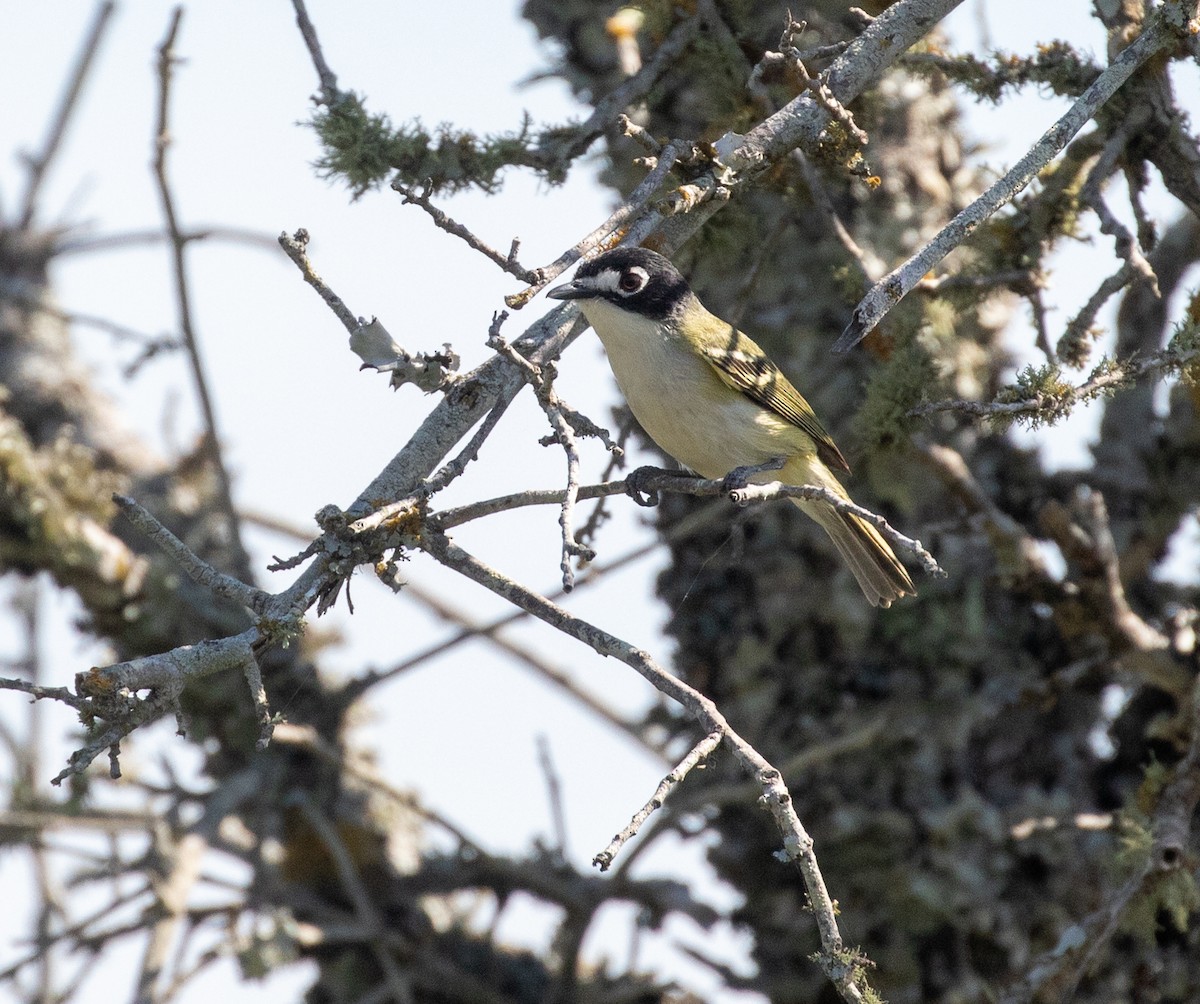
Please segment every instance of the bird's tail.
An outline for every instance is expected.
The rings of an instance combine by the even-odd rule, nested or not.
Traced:
[[[916,591],[910,576],[895,555],[892,549],[875,527],[854,515],[841,512],[821,501],[796,499],[792,500],[825,530],[855,577],[863,593],[872,605],[887,607],[895,600],[905,595],[915,595]]]

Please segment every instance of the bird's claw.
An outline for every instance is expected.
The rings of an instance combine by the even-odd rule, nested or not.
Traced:
[[[786,458],[782,457],[776,457],[760,464],[739,466],[728,473],[722,480],[722,488],[724,492],[729,493],[743,489],[747,487],[752,476],[761,473],[780,470],[784,465]]]
[[[652,479],[667,474],[677,473],[651,466],[641,466],[630,472],[625,478],[626,492],[640,507],[653,507],[658,505],[661,497],[659,489],[647,483]]]

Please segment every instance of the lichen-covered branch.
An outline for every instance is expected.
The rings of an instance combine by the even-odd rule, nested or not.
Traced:
[[[876,283],[855,309],[851,320],[834,345],[835,351],[844,352],[858,344],[901,299],[939,262],[993,214],[1006,205],[1052,160],[1140,66],[1174,41],[1177,36],[1164,16],[1151,20],[1137,40],[1123,51],[1071,107],[1018,162],[1015,166],[945,226],[936,237],[910,258]]]

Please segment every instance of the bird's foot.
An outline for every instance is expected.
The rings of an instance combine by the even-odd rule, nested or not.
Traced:
[[[642,466],[630,472],[625,478],[626,492],[639,506],[652,507],[658,505],[660,498],[660,489],[652,484],[655,479],[663,477],[686,477],[689,473],[650,466]]]
[[[748,465],[740,466],[729,472],[723,479],[722,483],[723,491],[728,493],[746,488],[752,476],[761,473],[781,470],[786,461],[785,457],[780,456],[756,465]]]

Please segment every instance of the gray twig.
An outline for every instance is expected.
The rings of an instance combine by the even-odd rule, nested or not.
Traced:
[[[580,456],[576,434],[599,437],[610,451],[620,450],[607,432],[565,405],[558,396],[553,387],[554,369],[550,364],[538,365],[525,358],[503,339],[499,332],[500,326],[508,315],[502,311],[494,316],[488,339],[489,346],[516,364],[534,389],[538,400],[554,432],[550,442],[557,442],[563,447],[567,460],[567,486],[561,503],[560,524],[562,531],[562,556],[561,567],[564,589],[571,590],[574,581],[573,558],[580,557],[587,561],[593,560],[596,553],[576,539],[574,528],[574,511],[579,492]]]
[[[563,159],[570,160],[582,154],[593,141],[611,126],[621,112],[648,94],[666,69],[672,65],[694,37],[699,26],[699,18],[693,16],[678,21],[666,38],[640,70],[596,102],[593,112],[584,123],[570,130],[570,138]]]
[[[857,966],[847,966],[834,905],[823,880],[813,848],[813,841],[800,820],[779,771],[731,727],[713,702],[656,663],[647,653],[585,621],[484,564],[441,534],[430,531],[422,535],[419,545],[439,561],[603,655],[613,657],[634,669],[659,691],[685,708],[700,724],[707,736],[716,732],[728,743],[737,761],[759,783],[760,801],[777,825],[783,839],[782,857],[795,863],[802,874],[822,943],[821,963],[846,1000],[862,1000],[860,985],[864,978]]]
[[[63,93],[40,152],[25,159],[30,175],[15,231],[27,230],[33,221],[42,185],[65,136],[71,116],[78,104],[79,98],[106,29],[116,6],[115,2],[108,0],[97,7],[95,15],[78,53],[71,76]]]
[[[145,724],[178,707],[178,698],[186,681],[244,666],[246,661],[254,658],[252,645],[261,637],[256,627],[231,637],[182,646],[167,652],[101,668],[97,667],[76,676],[76,689],[79,695],[90,699],[87,710],[96,716],[113,722],[106,729],[93,733],[81,748],[71,755],[67,766],[50,783],[58,785],[68,776],[82,774],[102,750],[111,750],[114,776],[120,776],[115,760],[120,740]],[[151,695],[143,700],[133,697],[133,691],[151,689]]]
[[[402,195],[404,204],[416,205],[424,211],[438,228],[457,237],[495,263],[504,271],[529,284],[538,284],[541,280],[540,270],[528,270],[515,259],[520,245],[519,239],[514,239],[509,252],[505,255],[477,237],[470,229],[454,220],[432,203],[429,196],[433,186],[427,184],[424,191],[419,193],[397,180],[392,183],[392,189]]]
[[[153,170],[171,248],[179,325],[206,431],[205,451],[216,475],[217,493],[228,528],[234,568],[246,579],[251,578],[248,554],[241,539],[241,532],[233,502],[231,479],[222,454],[215,410],[192,316],[190,291],[185,258],[187,239],[180,225],[167,170],[167,152],[171,142],[169,114],[173,72],[177,59],[174,48],[183,13],[183,7],[175,7],[167,31],[158,51],[157,70],[159,85],[157,116],[155,128]]]
[[[131,497],[115,494],[111,498],[129,521],[151,541],[169,556],[197,583],[260,614],[264,613],[270,600],[270,595],[214,568],[198,556],[146,509]]]
[[[536,270],[538,277],[537,283],[517,293],[505,297],[505,304],[513,310],[521,309],[547,284],[559,276],[604,238],[613,233],[641,211],[662,185],[679,156],[678,146],[672,142],[659,149],[655,157],[645,159],[653,162],[650,172],[610,216],[551,263]],[[622,115],[621,122],[627,136],[636,137],[646,132]]]
[[[710,733],[688,752],[676,767],[662,779],[651,798],[632,818],[629,824],[612,838],[609,844],[593,858],[593,864],[606,872],[624,845],[635,836],[649,817],[662,806],[667,798],[692,769],[703,763],[719,745],[723,737],[722,731],[717,730]]]
[[[927,574],[938,577],[945,577],[947,573],[943,570],[930,552],[917,540],[906,536],[890,525],[886,519],[824,487],[809,485],[795,486],[773,482],[765,484],[752,484],[729,493],[734,502],[739,505],[781,498],[805,499],[822,501],[840,512],[853,515],[875,527],[894,545],[908,552],[918,559]],[[672,486],[666,486],[668,490],[679,490]],[[723,485],[723,481],[716,481],[715,485]],[[696,494],[708,494],[707,490]]]
[[[360,327],[360,321],[315,271],[307,255],[307,246],[310,236],[306,229],[300,228],[291,237],[285,232],[278,237],[279,245],[300,270],[305,281],[312,286],[351,335]],[[299,5],[302,0],[294,0]]]
[[[914,407],[906,413],[913,418],[935,413],[951,411],[977,417],[1005,419],[1024,414],[1039,415],[1048,419],[1067,414],[1075,404],[1089,401],[1103,394],[1131,384],[1147,374],[1181,369],[1200,357],[1200,347],[1177,349],[1169,347],[1146,356],[1102,363],[1084,383],[1074,386],[1063,386],[1052,394],[1040,394],[1017,400],[980,401],[951,399],[928,402]]]
[[[339,99],[342,93],[338,86],[336,77],[326,61],[316,33],[316,29],[309,17],[304,0],[293,0],[293,6],[296,13],[297,24],[319,78],[322,92],[322,101],[327,106],[331,105]]]
[[[442,490],[463,473],[469,463],[477,459],[480,450],[515,397],[517,388],[507,391],[498,399],[468,443],[459,453],[425,481],[422,487],[427,494],[432,495]]]
[[[10,678],[0,677],[0,689],[19,691],[29,694],[33,700],[56,700],[66,704],[78,710],[84,710],[87,706],[87,698],[76,694],[64,687],[50,687],[38,684],[31,681],[18,678]]]

